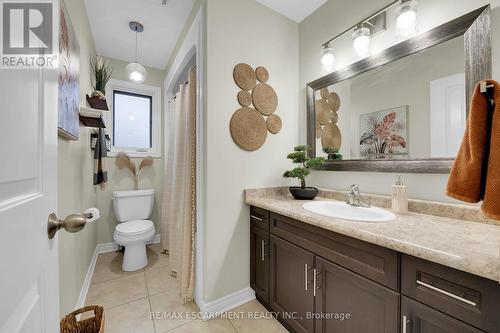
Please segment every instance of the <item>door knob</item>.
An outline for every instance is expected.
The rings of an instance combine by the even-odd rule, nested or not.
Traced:
[[[51,213],[48,218],[48,222],[47,229],[49,239],[54,238],[55,234],[59,229],[64,228],[68,232],[75,233],[81,230],[85,227],[87,221],[87,217],[83,214],[72,214],[68,216],[63,220],[58,219],[55,213]]]

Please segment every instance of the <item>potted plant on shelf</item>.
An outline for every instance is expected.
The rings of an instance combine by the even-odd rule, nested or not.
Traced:
[[[298,178],[301,182],[301,187],[295,187],[293,186],[289,187],[290,192],[295,199],[300,200],[312,200],[318,195],[319,191],[316,187],[306,187],[305,179],[310,173],[310,169],[321,166],[325,161],[324,157],[309,158],[308,153],[309,147],[305,145],[301,145],[294,148],[294,152],[287,155],[287,159],[292,159],[293,163],[301,164],[301,166],[287,171],[283,174],[283,178]]]
[[[109,110],[106,100],[105,95],[105,89],[108,82],[112,75],[113,69],[109,67],[108,62],[101,57],[96,56],[95,58],[90,61],[91,72],[93,79],[93,90],[91,96],[86,96],[87,101],[92,108],[102,110]]]
[[[332,147],[324,147],[322,151],[328,155],[327,159],[330,160],[342,160],[343,158],[343,157],[339,152],[339,150]]]

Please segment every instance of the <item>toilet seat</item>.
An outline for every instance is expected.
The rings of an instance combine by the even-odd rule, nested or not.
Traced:
[[[149,232],[149,231],[154,229],[154,225],[152,221],[148,220],[134,220],[132,221],[124,222],[117,225],[115,229],[115,233],[122,236],[131,236],[138,235]]]

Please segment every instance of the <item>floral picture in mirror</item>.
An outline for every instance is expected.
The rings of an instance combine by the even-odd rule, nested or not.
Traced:
[[[409,151],[408,146],[408,106],[401,106],[401,107],[360,115],[360,138],[359,142],[360,146],[360,154],[363,159],[401,159],[408,158]]]

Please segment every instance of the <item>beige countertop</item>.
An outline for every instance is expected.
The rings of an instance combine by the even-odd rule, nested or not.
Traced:
[[[404,253],[486,278],[500,282],[500,226],[421,214],[413,213],[398,215],[396,220],[389,222],[378,223],[358,222],[322,216],[305,210],[302,206],[306,201],[296,201],[282,189],[258,189],[245,191],[245,199],[247,204],[265,209],[315,226]],[[314,200],[332,200],[319,197]]]

